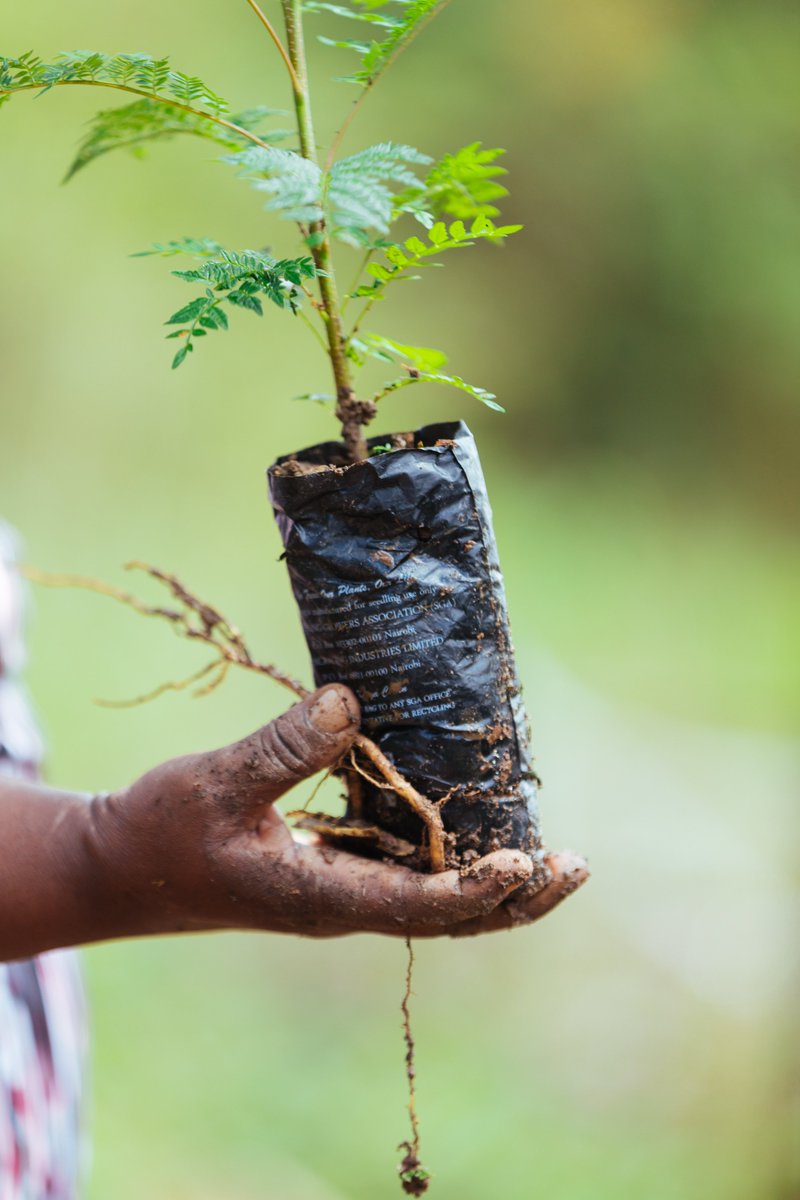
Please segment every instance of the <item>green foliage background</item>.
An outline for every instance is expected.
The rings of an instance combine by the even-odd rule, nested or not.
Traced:
[[[480,438],[534,730],[549,842],[585,849],[596,873],[588,889],[540,928],[475,943],[421,947],[416,1000],[424,1145],[441,1200],[619,1197],[785,1200],[800,1186],[789,1152],[796,965],[788,932],[796,888],[793,799],[797,786],[796,457],[800,298],[796,80],[800,66],[800,15],[780,2],[509,0],[499,6],[456,0],[375,90],[345,149],[389,139],[441,154],[471,140],[508,147],[511,194],[503,216],[527,226],[506,248],[476,248],[392,301],[392,337],[446,347],[459,372],[496,392],[507,417],[426,385],[387,399],[375,432],[464,415]],[[62,190],[58,182],[98,97],[75,93],[14,102],[0,119],[2,510],[24,533],[33,563],[120,580],[119,563],[137,556],[174,570],[242,625],[261,654],[307,675],[306,657],[265,498],[263,468],[278,454],[330,435],[330,417],[288,396],[329,389],[323,356],[286,313],[246,322],[174,373],[157,322],[187,298],[159,261],[125,257],[155,241],[209,232],[229,245],[264,245],[282,231],[200,143],[155,147],[146,163],[111,155]],[[86,954],[95,1024],[94,1155],[88,1198],[354,1200],[395,1195],[394,1148],[406,1133],[399,1019],[403,947],[369,938],[324,946],[241,935],[99,947]],[[188,647],[94,596],[43,592],[35,597],[30,678],[50,741],[50,779],[79,789],[115,788],[160,758],[234,739],[279,711],[284,696],[246,678],[199,704],[177,696],[125,714],[91,707],[92,696],[127,697],[197,665]],[[3,13],[2,53],[86,46],[164,53],[243,105],[289,105],[280,62],[244,4],[117,7],[38,0]],[[329,82],[338,52],[311,48],[321,143],[326,144],[352,94]]]

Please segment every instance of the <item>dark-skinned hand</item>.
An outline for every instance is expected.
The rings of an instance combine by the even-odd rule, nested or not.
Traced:
[[[317,937],[366,932],[418,937],[469,935],[524,925],[546,914],[584,881],[588,874],[584,860],[567,852],[548,857],[551,881],[536,892],[530,885],[532,861],[520,851],[499,850],[465,870],[425,876],[395,864],[368,860],[328,846],[297,841],[273,805],[290,787],[341,759],[358,731],[359,710],[354,695],[344,686],[330,684],[243,740],[219,750],[177,758],[158,766],[121,792],[90,798],[11,780],[0,781],[0,959],[26,957],[51,948],[135,935],[218,929],[264,930]]]

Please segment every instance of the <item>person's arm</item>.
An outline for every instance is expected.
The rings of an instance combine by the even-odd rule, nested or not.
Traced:
[[[28,957],[48,949],[136,935],[229,928],[270,930],[312,936],[332,936],[361,931],[420,936],[475,933],[527,922],[547,912],[586,877],[585,863],[570,855],[549,859],[555,878],[544,893],[524,898],[532,864],[524,854],[506,849],[487,856],[466,873],[418,874],[400,866],[367,860],[327,846],[297,843],[273,804],[291,785],[340,760],[358,729],[358,703],[347,688],[331,684],[244,740],[214,752],[177,758],[152,770],[120,793],[90,798],[15,780],[0,780],[0,960]],[[517,893],[514,906],[498,907],[513,891]]]

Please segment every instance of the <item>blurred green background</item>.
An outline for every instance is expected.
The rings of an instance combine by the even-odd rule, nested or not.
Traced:
[[[375,327],[401,341],[443,346],[455,371],[499,393],[506,418],[431,388],[386,401],[376,432],[463,415],[479,437],[493,501],[518,656],[532,716],[547,840],[587,852],[595,874],[586,890],[540,927],[471,943],[421,945],[415,988],[424,1154],[441,1200],[644,1197],[648,1200],[789,1200],[800,1195],[800,1170],[791,1153],[798,1059],[792,1024],[798,991],[791,916],[796,905],[797,679],[797,387],[800,370],[799,10],[778,1],[505,0],[498,5],[456,0],[376,88],[345,149],[391,138],[439,154],[474,140],[507,147],[512,193],[503,215],[527,226],[505,249],[475,248],[386,305]],[[154,149],[146,163],[111,155],[62,190],[58,182],[99,94],[71,88],[51,97],[15,99],[0,118],[2,512],[23,531],[32,563],[122,581],[124,561],[139,557],[175,571],[242,625],[258,652],[307,677],[307,660],[266,501],[263,470],[276,455],[331,435],[331,418],[288,397],[327,386],[324,359],[289,315],[242,316],[173,374],[160,322],[190,296],[160,261],[125,257],[155,241],[190,235],[290,252],[290,229],[265,216],[254,193],[190,139]],[[87,1200],[367,1200],[399,1194],[392,1170],[406,1125],[399,1010],[404,947],[369,937],[330,945],[239,935],[105,946],[85,953],[94,1017],[93,1162]],[[79,789],[113,789],[161,758],[237,738],[279,711],[285,697],[260,680],[236,679],[202,703],[175,696],[127,713],[92,707],[92,697],[128,697],[200,666],[191,649],[99,597],[41,590],[33,599],[30,682],[47,729],[50,779]],[[275,53],[244,3],[107,6],[92,0],[38,0],[4,9],[2,54],[86,47],[168,54],[240,106],[290,101]],[[328,141],[352,95],[327,79],[350,65],[339,52],[311,46],[320,141]]]

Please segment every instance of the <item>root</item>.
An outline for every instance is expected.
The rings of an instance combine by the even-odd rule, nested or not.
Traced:
[[[419,1120],[416,1108],[416,1091],[415,1042],[411,1028],[410,1007],[414,961],[413,945],[410,937],[406,937],[406,945],[408,955],[404,995],[401,1004],[403,1019],[402,1026],[406,1049],[405,1062],[409,1098],[408,1109],[411,1127],[411,1140],[402,1142],[398,1148],[405,1151],[405,1155],[398,1168],[403,1191],[412,1196],[421,1196],[428,1190],[430,1174],[422,1165],[419,1158],[420,1140]]]
[[[403,799],[421,819],[427,829],[430,870],[435,874],[446,869],[446,838],[441,814],[436,804],[420,793],[407,781],[375,743],[359,733],[353,743],[376,766],[386,782],[383,786],[387,785]]]
[[[213,660],[198,671],[180,681],[168,681],[158,686],[147,693],[125,700],[95,699],[94,703],[101,707],[112,708],[123,708],[134,707],[148,702],[155,699],[169,691],[179,691],[187,689],[213,672],[219,673],[221,663],[217,660]],[[216,677],[209,685],[195,690],[192,694],[196,696],[207,694],[222,681]]]
[[[197,672],[182,680],[165,682],[146,694],[124,701],[98,701],[106,707],[130,707],[150,701],[169,691],[182,691],[209,676],[208,681],[192,693],[196,697],[207,695],[221,684],[232,666],[267,676],[302,699],[311,694],[298,680],[269,663],[258,662],[251,654],[239,629],[218,610],[189,591],[176,576],[139,561],[127,563],[125,569],[142,571],[166,587],[179,607],[172,608],[148,605],[131,593],[99,580],[78,575],[48,573],[27,565],[22,570],[26,578],[44,586],[60,588],[75,587],[89,590],[116,600],[144,616],[159,618],[167,622],[178,636],[205,644],[213,650],[216,657]],[[381,780],[375,779],[358,764],[355,753],[351,750],[352,769],[378,787],[389,788],[402,798],[422,821],[427,831],[430,872],[437,873],[446,869],[446,837],[439,806],[416,790],[404,777],[374,742],[358,733],[352,746],[376,768]]]

